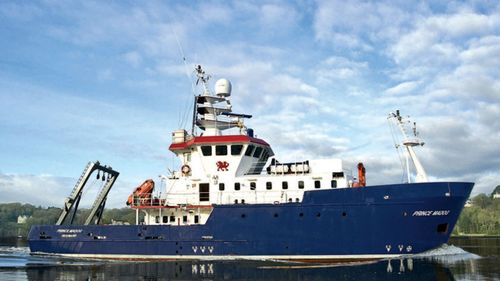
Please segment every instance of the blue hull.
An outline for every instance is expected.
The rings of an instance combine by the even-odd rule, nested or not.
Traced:
[[[359,188],[329,189],[305,192],[302,203],[272,204],[256,204],[216,205],[206,225],[175,226],[165,225],[132,225],[128,226],[108,225],[53,225],[33,226],[29,235],[29,245],[32,253],[65,255],[72,256],[129,259],[225,259],[238,258],[261,259],[265,258],[307,260],[330,259],[371,259],[419,253],[439,246],[447,242],[462,209],[473,187],[473,183],[445,182],[388,185]]]

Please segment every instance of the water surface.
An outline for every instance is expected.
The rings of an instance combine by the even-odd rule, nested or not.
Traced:
[[[50,257],[30,256],[25,241],[16,240],[0,241],[0,280],[438,280],[442,281],[457,280],[500,280],[500,238],[452,238],[448,244],[430,252],[403,259],[383,260],[375,262],[325,265],[319,264],[288,263],[269,261],[207,261],[153,262],[134,262],[73,259]]]

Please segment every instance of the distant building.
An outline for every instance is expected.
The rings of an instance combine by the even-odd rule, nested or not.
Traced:
[[[466,202],[464,206],[465,207],[472,207],[473,205],[473,203],[471,199],[469,198]]]
[[[19,215],[17,219],[17,223],[20,224],[25,224],[30,217],[29,217],[25,215]]]
[[[111,225],[131,225],[129,224],[131,223],[122,221],[114,220],[112,219],[111,221]]]
[[[491,198],[496,199],[500,198],[500,185],[497,185],[491,194]]]

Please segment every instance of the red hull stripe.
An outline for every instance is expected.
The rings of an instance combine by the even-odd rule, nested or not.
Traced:
[[[242,135],[228,135],[226,136],[204,136],[196,137],[186,142],[181,143],[171,144],[169,148],[171,151],[187,149],[193,145],[207,144],[230,143],[254,143],[266,146],[270,145],[262,139],[254,138]]]

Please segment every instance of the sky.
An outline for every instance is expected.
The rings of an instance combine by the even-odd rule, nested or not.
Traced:
[[[189,127],[193,94],[193,67],[200,63],[211,76],[211,86],[219,78],[228,78],[233,84],[232,100],[233,111],[254,115],[246,124],[255,130],[256,135],[271,144],[279,161],[295,161],[322,158],[343,158],[346,168],[354,170],[358,161],[365,163],[368,185],[403,182],[403,172],[387,121],[388,114],[398,109],[416,121],[424,146],[416,149],[431,181],[467,181],[476,183],[473,194],[490,193],[500,180],[500,2],[494,1],[199,1],[0,1],[0,202],[22,202],[44,206],[62,206],[87,162],[97,160],[119,171],[120,175],[108,198],[108,207],[124,207],[128,195],[147,178],[158,180],[158,176],[181,168],[168,148],[173,130]]]

